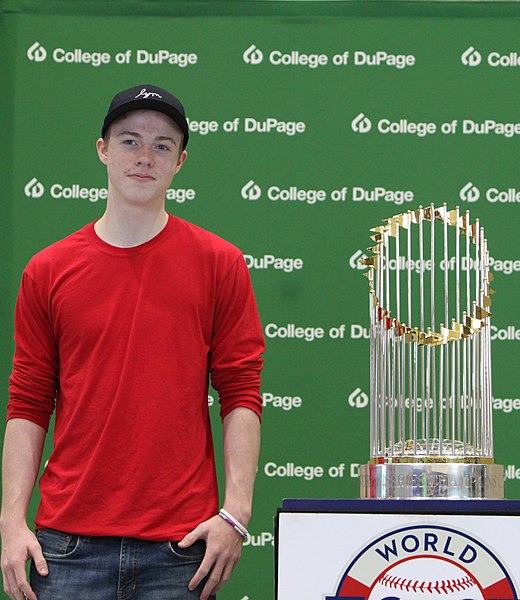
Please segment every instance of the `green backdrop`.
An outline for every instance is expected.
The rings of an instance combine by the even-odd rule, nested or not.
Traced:
[[[167,209],[234,242],[243,250],[251,270],[267,341],[263,389],[265,406],[262,445],[250,542],[230,584],[219,595],[220,600],[268,600],[273,597],[273,517],[283,497],[358,497],[357,464],[368,462],[368,291],[357,260],[371,243],[369,230],[384,218],[432,202],[469,210],[486,228],[495,273],[492,338],[494,378],[495,458],[508,469],[507,498],[520,498],[520,454],[517,448],[520,400],[517,372],[520,356],[520,325],[516,303],[520,286],[520,251],[517,233],[520,210],[519,146],[520,124],[520,6],[513,2],[229,2],[25,1],[0,1],[2,174],[0,181],[1,314],[1,374],[5,397],[12,353],[12,314],[21,271],[33,253],[101,215],[106,177],[94,147],[110,97],[122,88],[150,82],[173,90],[185,103],[192,128],[188,161],[177,178]],[[209,400],[221,457],[217,399],[212,391]]]

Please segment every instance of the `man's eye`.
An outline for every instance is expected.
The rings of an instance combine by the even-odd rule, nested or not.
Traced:
[[[164,151],[168,151],[170,150],[169,146],[163,145],[164,144],[160,144],[156,147],[160,150]]]
[[[126,145],[133,145],[137,144],[136,140],[130,139],[126,139],[125,141],[124,139],[122,143]]]

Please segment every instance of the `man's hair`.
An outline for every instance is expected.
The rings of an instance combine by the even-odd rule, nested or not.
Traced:
[[[108,127],[103,138],[105,145],[108,145],[111,135],[111,130],[114,125],[121,121],[126,119],[128,115],[130,115],[132,111],[131,111],[122,115],[113,121]],[[177,123],[173,119],[169,118],[170,121],[175,130],[181,135],[181,138],[179,146],[179,157],[181,156],[184,146],[184,137],[183,133]]]

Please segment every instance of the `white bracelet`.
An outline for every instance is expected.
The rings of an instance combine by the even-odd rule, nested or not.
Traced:
[[[249,533],[245,527],[228,512],[225,509],[221,508],[218,514],[221,518],[234,528],[242,537],[245,541],[249,538]]]

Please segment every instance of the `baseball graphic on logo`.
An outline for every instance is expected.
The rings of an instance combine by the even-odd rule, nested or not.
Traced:
[[[416,557],[396,564],[382,574],[374,583],[367,600],[437,600],[441,598],[448,600],[484,600],[484,596],[478,583],[472,575],[456,564],[444,558],[426,557]]]
[[[517,600],[520,596],[516,592],[511,575],[502,561],[493,550],[466,532],[442,525],[427,524],[402,527],[390,530],[368,543],[349,563],[339,582],[335,595],[326,595],[325,600]]]

